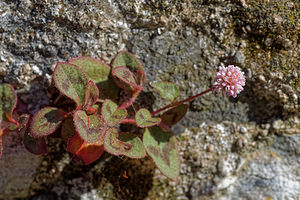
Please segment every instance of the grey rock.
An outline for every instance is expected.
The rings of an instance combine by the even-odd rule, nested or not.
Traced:
[[[3,136],[3,154],[0,160],[0,194],[0,198],[5,199],[26,198],[29,194],[30,189],[30,185],[34,179],[34,175],[41,162],[41,157],[32,154],[27,151],[23,145],[22,141],[21,136],[16,133],[10,133],[10,134]]]
[[[298,145],[299,125],[300,76],[299,65],[299,11],[299,2],[290,0],[278,1],[205,1],[201,0],[183,1],[120,1],[116,0],[48,1],[0,1],[0,82],[10,83],[16,88],[20,98],[29,105],[29,111],[32,115],[43,106],[51,103],[47,89],[51,83],[51,76],[57,61],[66,61],[72,57],[86,55],[102,59],[108,63],[119,50],[127,50],[133,52],[141,61],[145,68],[148,81],[160,80],[174,82],[180,87],[180,99],[204,91],[213,85],[217,66],[233,64],[241,67],[247,77],[246,89],[235,99],[214,93],[208,94],[190,103],[189,111],[184,119],[173,129],[183,141],[179,142],[182,159],[181,175],[177,184],[170,183],[155,170],[151,187],[143,190],[137,187],[135,193],[148,195],[147,199],[241,199],[240,196],[251,199],[265,198],[270,194],[272,199],[295,198],[300,176],[295,173],[299,167],[299,155],[294,148]],[[0,195],[7,197],[6,191],[13,197],[21,196],[36,199],[95,199],[116,198],[114,194],[121,195],[115,180],[107,180],[107,176],[100,173],[105,167],[105,161],[88,168],[73,166],[67,154],[61,154],[64,148],[59,142],[50,142],[51,153],[43,158],[45,163],[40,166],[34,160],[28,173],[23,166],[27,178],[20,182],[13,181],[9,188],[17,187],[21,190],[8,189],[6,182],[15,172],[5,170],[6,176],[0,173]],[[154,110],[166,104],[147,84],[145,92],[154,93],[155,103],[150,103]],[[268,156],[268,151],[272,151],[281,156],[275,159]],[[16,156],[14,162],[20,163],[22,156]],[[101,184],[96,186],[92,184],[100,180]],[[257,154],[261,161],[254,159]],[[94,177],[85,179],[80,176]]]
[[[234,181],[228,186],[227,191],[215,196],[215,199],[263,199],[268,198],[277,200],[286,199],[296,200],[300,198],[300,194],[299,190],[300,186],[298,168],[299,170],[299,148],[300,138],[298,134],[290,137],[282,137],[276,138],[272,147],[260,150],[255,152],[250,156],[244,169],[236,176]]]

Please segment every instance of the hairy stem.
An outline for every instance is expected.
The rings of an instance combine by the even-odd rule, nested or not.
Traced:
[[[9,122],[15,124],[17,126],[19,126],[19,122],[15,120],[6,113],[5,114],[5,115]]]
[[[133,103],[138,96],[139,94],[142,90],[136,90],[133,94],[131,98],[126,102],[125,102],[119,107],[122,108],[126,108],[133,104]]]
[[[189,97],[188,98],[178,102],[173,102],[169,104],[162,108],[158,109],[158,110],[151,113],[152,117],[153,116],[161,112],[173,107],[183,104],[187,102],[189,102],[205,94],[214,90],[214,87],[211,88],[200,93],[196,95]]]
[[[124,119],[120,122],[123,124],[130,124],[135,125],[136,123],[135,119]]]

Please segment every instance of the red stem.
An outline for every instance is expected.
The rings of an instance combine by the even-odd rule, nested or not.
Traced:
[[[182,104],[193,100],[205,94],[214,90],[214,87],[211,88],[200,93],[196,95],[190,97],[181,101],[177,102],[173,102],[158,110],[151,113],[152,117],[153,116],[169,108],[177,106]]]
[[[130,98],[128,101],[123,103],[120,107],[121,108],[126,108],[130,106],[131,104],[132,106],[132,104],[135,100],[135,98]]]
[[[57,98],[55,100],[53,104],[54,105],[55,105],[62,99],[63,95],[61,94],[59,94]]]
[[[15,120],[6,113],[5,114],[5,115],[9,122],[15,124],[17,126],[19,126],[19,122]]]
[[[131,124],[135,125],[136,123],[135,119],[123,119],[121,123],[126,124]]]
[[[142,90],[136,90],[133,94],[131,98],[126,102],[125,102],[119,107],[122,108],[126,108],[130,106],[131,104],[132,106],[132,104],[138,96],[139,94]]]

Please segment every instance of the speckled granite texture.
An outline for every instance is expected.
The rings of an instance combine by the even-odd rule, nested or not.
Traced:
[[[51,103],[47,89],[51,83],[52,74],[56,61],[65,61],[72,57],[86,55],[102,59],[107,62],[120,50],[127,50],[137,55],[145,67],[148,81],[163,80],[177,83],[181,91],[180,97],[195,94],[212,86],[217,68],[221,65],[233,64],[241,67],[247,78],[245,90],[235,99],[212,93],[191,102],[188,114],[174,130],[179,140],[181,160],[181,174],[178,183],[169,182],[156,170],[150,159],[138,160],[106,156],[90,166],[77,166],[72,163],[61,142],[52,138],[48,139],[49,155],[41,157],[35,157],[25,152],[21,144],[15,139],[7,139],[4,155],[0,162],[0,198],[7,199],[21,198],[38,200],[55,199],[136,199],[249,200],[296,200],[300,199],[299,148],[300,118],[300,65],[299,60],[300,2],[291,0],[170,0],[166,1],[122,0],[2,0],[0,6],[0,82],[13,84],[21,99],[28,104],[31,113],[35,113],[39,108]],[[153,110],[164,104],[148,85],[145,94],[150,95],[154,101]],[[128,178],[123,177],[125,170]]]

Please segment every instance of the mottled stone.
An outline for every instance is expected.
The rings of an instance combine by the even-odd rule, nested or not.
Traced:
[[[141,61],[145,68],[148,81],[160,80],[175,82],[180,88],[180,99],[204,91],[212,86],[218,66],[233,64],[242,68],[247,78],[245,90],[235,99],[214,93],[208,94],[191,102],[186,117],[173,129],[178,137],[182,160],[181,173],[178,183],[169,182],[147,159],[133,164],[127,160],[115,159],[105,162],[100,161],[93,166],[74,166],[65,151],[65,147],[60,141],[49,139],[48,144],[50,151],[39,167],[34,160],[29,174],[23,166],[27,178],[7,184],[6,176],[0,175],[1,188],[22,188],[16,190],[12,189],[0,190],[1,197],[9,191],[12,198],[19,194],[24,198],[41,199],[104,199],[108,198],[147,199],[240,199],[239,195],[255,199],[266,198],[276,199],[293,198],[299,177],[294,171],[299,167],[299,155],[287,145],[281,143],[295,144],[299,133],[300,76],[299,59],[299,1],[283,0],[274,1],[242,0],[217,1],[213,0],[170,1],[108,0],[68,0],[36,1],[30,0],[20,1],[0,0],[0,83],[10,83],[16,88],[21,99],[27,104],[31,114],[51,102],[51,94],[48,90],[56,61],[66,61],[72,57],[86,55],[102,59],[108,63],[119,50],[127,50],[133,52]],[[147,84],[145,94],[152,94],[147,103],[154,110],[166,104]],[[23,152],[18,156],[14,157],[11,162],[22,163]],[[281,156],[273,160],[269,155],[270,150]],[[6,167],[4,173],[12,176],[15,172]],[[128,179],[124,178],[124,171],[128,172]],[[255,173],[269,178],[255,177]],[[256,193],[251,194],[251,186]],[[281,176],[272,177],[276,173]]]
[[[271,147],[265,148],[247,155],[247,160],[234,177],[227,177],[231,181],[226,185],[227,186],[219,189],[224,189],[222,193],[215,195],[214,199],[248,199],[252,200],[259,199],[276,199],[274,200],[287,199],[296,200],[300,198],[300,191],[299,193],[300,184],[299,180],[300,176],[298,172],[300,164],[299,161],[299,149],[300,139],[299,135],[300,134],[288,137],[281,137],[275,138],[274,143]]]
[[[150,194],[154,197],[156,189],[164,192],[166,199],[177,197],[184,199],[215,199],[219,200],[232,199],[263,199],[267,198],[274,199],[290,199],[295,200],[299,198],[299,175],[298,170],[300,165],[299,160],[299,156],[300,128],[297,129],[297,133],[291,136],[284,136],[279,137],[274,135],[257,142],[250,143],[242,149],[236,151],[232,151],[235,144],[233,139],[240,136],[235,130],[242,130],[244,135],[252,142],[255,137],[254,133],[258,127],[253,124],[238,124],[229,122],[220,124],[201,124],[198,129],[194,128],[191,132],[187,129],[179,138],[180,142],[180,153],[183,159],[178,183],[174,185],[164,181],[158,172],[156,179],[160,184],[152,189]],[[217,151],[215,153],[206,151],[206,147],[212,144]],[[192,170],[185,170],[189,166]]]
[[[41,160],[41,156],[37,156],[32,154],[27,151],[23,145],[22,141],[21,136],[16,133],[11,133],[4,136],[3,139],[3,154],[0,160],[0,198],[5,199],[26,198],[29,194],[30,185],[34,179],[34,175],[39,167]]]

